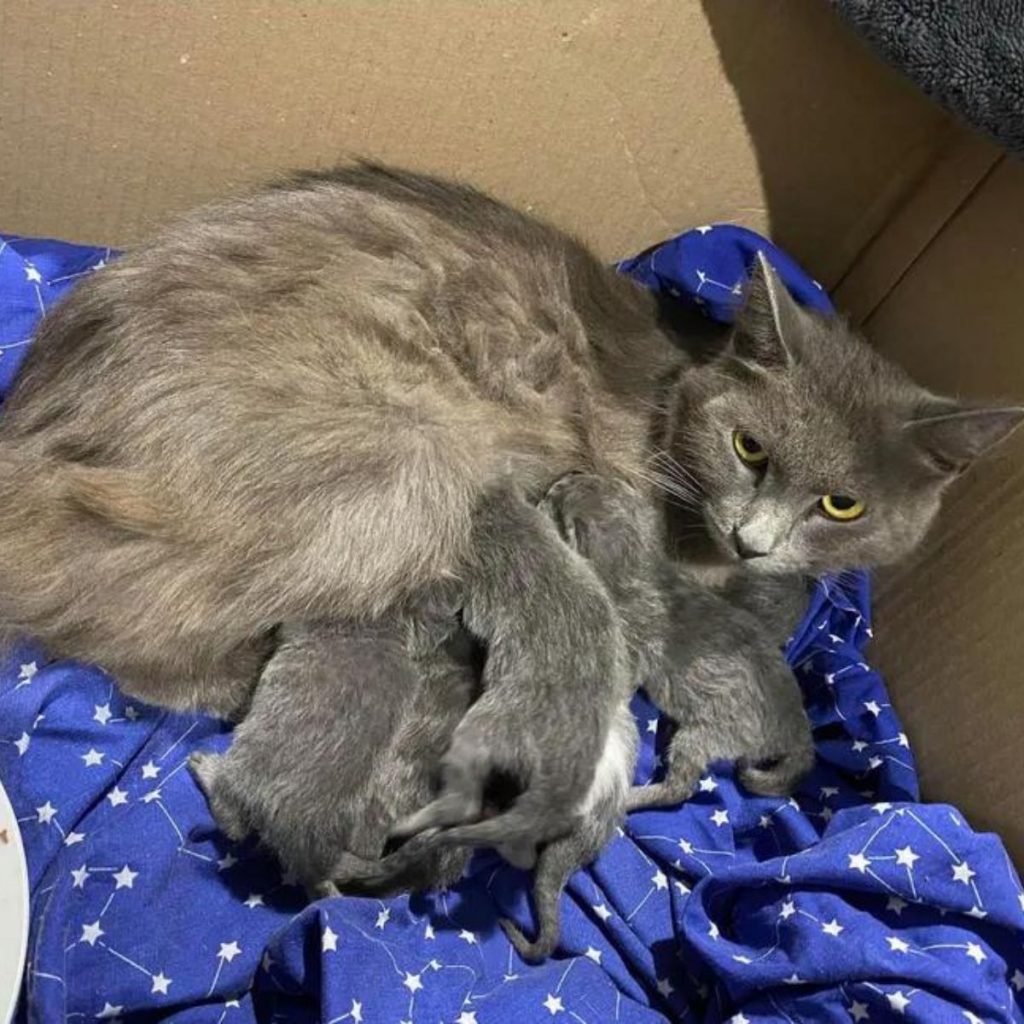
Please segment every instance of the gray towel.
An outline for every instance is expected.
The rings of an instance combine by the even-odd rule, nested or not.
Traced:
[[[930,96],[990,135],[1011,151],[1024,156],[1024,0],[828,0],[887,60],[902,70]]]

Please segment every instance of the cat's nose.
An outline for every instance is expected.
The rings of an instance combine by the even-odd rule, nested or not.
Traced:
[[[740,558],[745,559],[750,559],[762,557],[768,554],[768,550],[763,550],[747,541],[742,536],[738,527],[734,527],[732,534],[732,540],[736,551]]]

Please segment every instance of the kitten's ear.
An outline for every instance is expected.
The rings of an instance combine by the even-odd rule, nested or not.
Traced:
[[[743,361],[768,369],[785,367],[792,361],[802,332],[806,329],[807,315],[792,296],[768,261],[764,252],[760,251],[755,258],[743,305],[738,313],[731,346],[733,355]]]
[[[984,453],[1010,435],[1024,420],[1024,407],[983,408],[962,406],[951,402],[939,404],[924,409],[906,424],[915,441],[940,471],[951,474],[959,474]]]

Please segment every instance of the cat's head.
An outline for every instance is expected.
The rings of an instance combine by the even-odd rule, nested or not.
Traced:
[[[797,304],[762,256],[755,265],[746,300],[726,348],[719,358],[685,372],[671,422],[670,455],[688,474],[681,487],[720,553],[755,571],[812,573],[888,563],[904,557],[920,542],[935,517],[944,488],[979,455],[1010,433],[1024,419],[1024,409],[969,406],[925,391],[856,335],[841,318],[816,315]]]

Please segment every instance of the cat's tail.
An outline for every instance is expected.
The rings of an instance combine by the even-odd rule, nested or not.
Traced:
[[[560,936],[559,908],[561,895],[572,872],[588,859],[590,851],[582,849],[574,834],[547,845],[539,856],[534,876],[532,896],[537,933],[535,939],[529,940],[514,921],[503,917],[499,922],[512,944],[523,959],[535,961],[545,959],[554,951]]]
[[[800,746],[785,753],[769,764],[741,761],[738,767],[739,779],[745,788],[756,795],[784,797],[790,796],[814,765],[815,754],[810,734],[808,730],[805,741]]]

